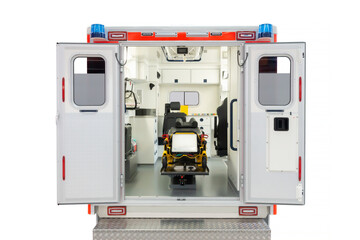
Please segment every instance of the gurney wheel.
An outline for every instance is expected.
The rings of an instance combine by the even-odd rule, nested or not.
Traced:
[[[167,159],[165,155],[162,159],[162,165],[165,170],[167,167]]]
[[[207,157],[205,156],[203,156],[202,161],[202,168],[205,169],[207,168]]]

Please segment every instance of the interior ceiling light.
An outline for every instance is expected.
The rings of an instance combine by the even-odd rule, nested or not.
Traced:
[[[169,62],[196,62],[201,61],[201,59],[204,47],[184,47],[180,46],[176,47],[163,47],[165,46],[161,47],[165,57]]]

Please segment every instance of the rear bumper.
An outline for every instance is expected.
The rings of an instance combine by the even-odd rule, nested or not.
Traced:
[[[256,239],[271,240],[271,231],[264,219],[158,219],[154,218],[150,219],[138,218],[139,219],[119,218],[114,218],[112,219],[100,219],[93,231],[93,238],[94,240],[143,239],[170,239],[174,240],[193,239],[243,239],[249,240]]]

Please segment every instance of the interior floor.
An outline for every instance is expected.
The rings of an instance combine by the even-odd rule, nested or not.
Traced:
[[[203,176],[200,175],[196,176],[196,188],[192,189],[176,189],[170,188],[170,176],[160,174],[161,164],[160,157],[154,165],[138,165],[136,174],[125,186],[125,197],[127,198],[131,197],[131,199],[138,197],[213,197],[224,197],[239,198],[239,193],[230,182],[228,178],[228,169],[225,162],[227,158],[213,157],[208,158],[208,166],[211,174]]]

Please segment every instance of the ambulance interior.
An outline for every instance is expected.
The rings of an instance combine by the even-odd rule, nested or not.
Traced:
[[[169,199],[183,197],[191,199],[206,198],[219,198],[232,200],[239,199],[240,151],[233,151],[230,147],[230,100],[238,98],[240,70],[237,59],[238,48],[224,46],[214,47],[200,46],[192,47],[186,46],[134,47],[130,46],[124,49],[124,57],[125,99],[126,105],[124,138],[125,142],[125,200],[150,199]],[[172,186],[170,176],[160,174],[162,167],[162,156],[164,149],[164,140],[163,135],[169,131],[169,113],[173,116],[185,116],[186,120],[194,119],[206,138],[207,165],[209,170],[209,175],[196,175],[196,184],[180,186]],[[233,120],[233,133],[234,145],[237,146],[237,104],[234,104]]]

